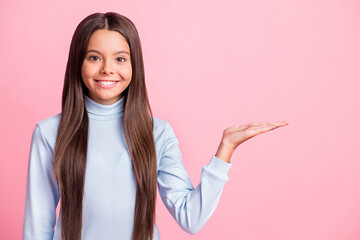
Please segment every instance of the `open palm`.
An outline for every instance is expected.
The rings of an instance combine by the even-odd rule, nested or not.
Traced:
[[[255,136],[275,129],[284,126],[288,125],[288,123],[284,121],[277,121],[273,122],[252,123],[239,126],[233,126],[228,128],[224,130],[222,139],[217,152],[216,156],[225,161],[228,162],[230,161],[230,158],[234,150],[242,143],[251,138]]]

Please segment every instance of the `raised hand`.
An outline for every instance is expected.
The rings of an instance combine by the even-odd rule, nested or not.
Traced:
[[[224,161],[229,162],[232,154],[235,149],[242,143],[251,138],[255,136],[275,129],[284,126],[288,125],[288,123],[284,121],[274,121],[276,122],[253,123],[240,126],[236,126],[230,127],[224,130],[221,142],[218,148],[217,152],[215,156]]]

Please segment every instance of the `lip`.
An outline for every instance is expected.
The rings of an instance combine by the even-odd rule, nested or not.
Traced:
[[[112,88],[118,84],[119,80],[104,80],[94,79],[96,83],[96,84],[102,88],[108,89]],[[114,84],[110,85],[108,85],[100,84],[100,81],[112,82],[116,82]]]
[[[120,80],[116,80],[102,79],[93,79],[96,81],[113,81],[111,82],[115,81],[119,81]]]

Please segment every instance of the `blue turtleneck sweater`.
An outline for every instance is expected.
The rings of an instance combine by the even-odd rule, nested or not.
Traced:
[[[87,161],[83,201],[82,239],[89,240],[131,239],[133,227],[135,199],[136,193],[136,182],[122,127],[124,109],[123,104],[124,98],[111,105],[102,105],[85,96],[85,104],[89,118],[89,131]],[[153,132],[156,150],[158,173],[158,187],[160,196],[167,209],[179,225],[186,231],[190,233],[195,233],[199,231],[210,217],[218,204],[224,186],[229,179],[228,172],[233,163],[227,163],[213,156],[208,165],[204,166],[201,173],[201,181],[195,190],[184,167],[178,141],[172,128],[166,121],[154,117],[154,128]],[[40,240],[61,239],[61,207],[59,217],[56,222],[56,208],[61,197],[59,185],[54,170],[54,153],[57,131],[61,115],[58,114],[37,123],[33,132],[28,165],[23,231],[23,240]],[[154,240],[160,239],[159,231],[155,223],[154,230]]]

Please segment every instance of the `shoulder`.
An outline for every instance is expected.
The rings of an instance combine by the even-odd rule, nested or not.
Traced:
[[[158,161],[158,168],[161,168],[160,165],[164,164],[164,161],[167,161],[164,157],[176,158],[181,157],[181,153],[179,147],[179,142],[175,133],[169,122],[154,117],[154,138],[155,142]]]
[[[57,114],[42,120],[38,122],[37,123],[34,131],[36,131],[36,127],[42,136],[42,137],[52,149],[54,149],[57,135],[57,132],[61,117],[61,113],[59,113]]]
[[[166,121],[156,117],[153,117],[154,127],[154,132],[156,132],[160,130],[166,128],[169,123]]]
[[[37,124],[42,132],[44,134],[48,134],[53,132],[57,132],[58,126],[60,122],[61,117],[61,113],[59,113],[57,114],[42,120],[37,123]]]
[[[153,117],[154,125],[153,132],[155,137],[161,137],[159,136],[166,137],[164,136],[170,132],[173,132],[173,130],[171,126],[168,121],[163,120],[156,117]]]
[[[160,148],[165,147],[165,145],[174,144],[178,144],[178,140],[172,127],[169,122],[158,118],[154,117],[154,127],[153,131],[154,137],[156,143]]]

